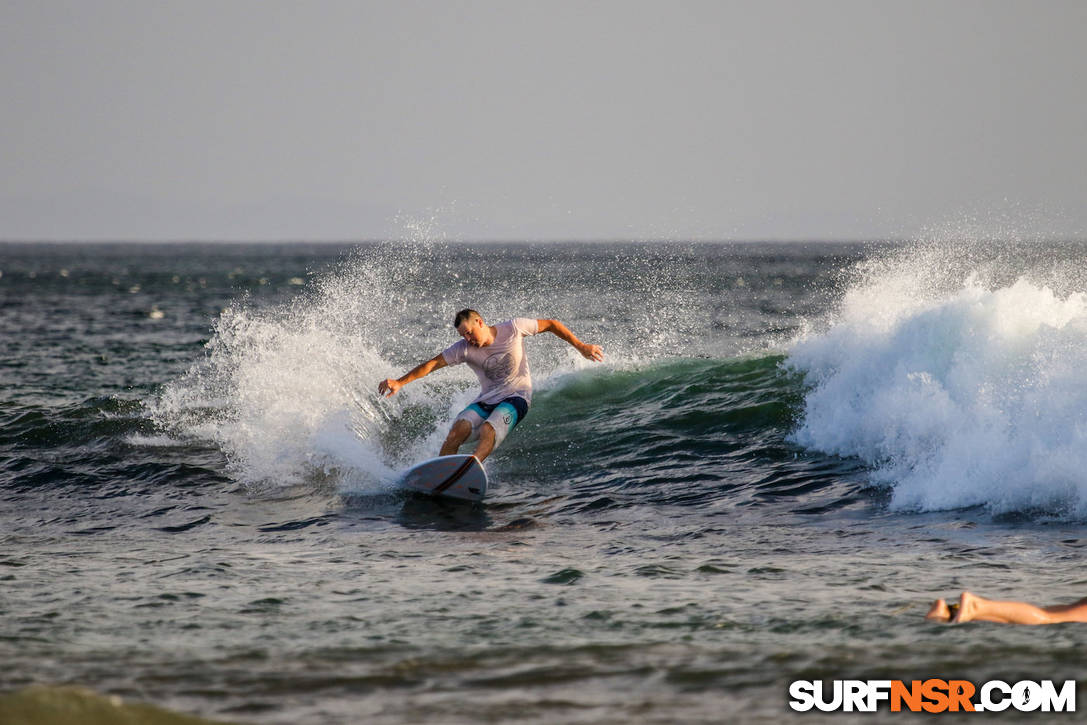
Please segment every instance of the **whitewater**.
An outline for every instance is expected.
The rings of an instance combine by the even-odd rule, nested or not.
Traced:
[[[893,487],[893,507],[926,511],[984,506],[993,513],[1036,512],[1081,519],[1087,511],[1087,447],[1087,386],[1082,362],[1087,351],[1087,299],[1081,291],[1061,294],[1053,290],[1062,280],[1040,281],[1028,271],[1004,287],[987,284],[981,271],[971,270],[958,286],[934,288],[912,258],[871,271],[861,284],[846,293],[829,331],[799,341],[790,351],[790,364],[805,374],[812,389],[805,398],[803,422],[792,438],[801,445],[863,460],[873,468],[872,480]],[[926,257],[927,266],[940,262]]]

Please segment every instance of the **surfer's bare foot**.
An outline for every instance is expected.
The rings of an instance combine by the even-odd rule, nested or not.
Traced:
[[[974,619],[977,611],[979,598],[971,593],[964,590],[960,597],[958,611],[952,619],[952,623],[964,623]]]
[[[934,620],[944,622],[948,622],[951,618],[951,612],[945,600],[941,598],[934,601],[929,611],[925,616],[926,619]]]

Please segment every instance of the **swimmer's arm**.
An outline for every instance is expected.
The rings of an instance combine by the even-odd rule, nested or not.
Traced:
[[[439,354],[433,358],[420,364],[398,379],[387,379],[378,384],[378,392],[386,397],[394,395],[400,388],[409,383],[421,378],[434,371],[448,366],[443,354]]]
[[[603,361],[604,357],[601,346],[581,342],[561,321],[553,319],[538,319],[538,332],[550,332],[574,347],[585,358],[599,362]]]

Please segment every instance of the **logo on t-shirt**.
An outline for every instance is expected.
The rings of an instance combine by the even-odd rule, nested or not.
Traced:
[[[483,370],[488,379],[495,381],[501,381],[507,379],[513,374],[514,362],[512,354],[508,353],[497,353],[487,357],[483,364]]]

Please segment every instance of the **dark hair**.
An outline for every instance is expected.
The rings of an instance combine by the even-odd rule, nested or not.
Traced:
[[[473,309],[467,308],[458,312],[455,317],[453,325],[455,329],[458,329],[461,324],[467,320],[478,318],[482,319],[481,315]]]

